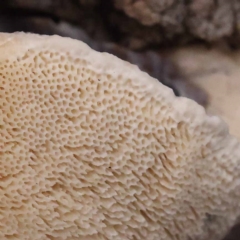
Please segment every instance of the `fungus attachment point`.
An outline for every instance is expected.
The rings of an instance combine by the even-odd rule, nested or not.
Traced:
[[[0,191],[0,239],[30,239],[34,240],[53,239],[67,240],[78,239],[144,239],[153,240],[220,239],[234,223],[240,212],[239,200],[240,194],[240,149],[238,141],[228,134],[227,126],[218,118],[207,116],[201,106],[188,99],[175,97],[173,91],[136,67],[109,54],[94,51],[82,42],[57,36],[43,36],[22,33],[6,34],[1,33],[0,38]]]

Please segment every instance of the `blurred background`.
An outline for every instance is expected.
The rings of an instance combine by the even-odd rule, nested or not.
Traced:
[[[56,34],[84,41],[94,49],[111,53],[125,60],[137,65],[164,84],[173,89],[175,95],[191,98],[204,107],[209,114],[216,114],[220,116],[228,123],[231,134],[240,139],[240,129],[238,125],[240,121],[240,40],[240,0],[126,0],[9,0],[0,2],[0,32],[8,32],[23,31],[51,35]],[[236,225],[224,240],[240,240],[240,226]]]

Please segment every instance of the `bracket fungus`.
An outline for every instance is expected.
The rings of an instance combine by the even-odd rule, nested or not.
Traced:
[[[99,239],[108,239],[125,240],[129,239],[168,240],[195,240],[220,239],[235,222],[240,213],[240,149],[239,142],[229,134],[227,126],[219,117],[207,116],[203,107],[191,100],[174,96],[172,90],[131,64],[121,60],[112,55],[95,51],[82,42],[57,36],[43,36],[26,33],[0,33],[0,239],[64,240]]]

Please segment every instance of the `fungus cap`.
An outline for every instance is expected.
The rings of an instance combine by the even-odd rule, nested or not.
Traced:
[[[239,142],[229,134],[226,124],[217,117],[206,115],[204,109],[196,103],[188,99],[175,97],[171,90],[134,66],[109,54],[96,52],[82,42],[57,36],[41,36],[33,34],[20,33],[6,34],[1,32],[0,37],[0,239],[65,239],[146,239],[150,240],[219,239],[235,221],[240,212],[239,199],[240,169],[240,151]]]

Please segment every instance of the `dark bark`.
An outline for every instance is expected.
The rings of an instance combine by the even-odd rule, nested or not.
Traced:
[[[166,1],[146,0],[141,10],[141,3],[143,0],[134,1],[126,0],[60,0],[45,0],[41,1],[35,0],[10,0],[4,1],[0,4],[3,13],[22,13],[32,15],[46,15],[57,20],[65,20],[78,25],[82,28],[95,39],[106,39],[117,42],[124,45],[129,48],[136,49],[152,46],[160,46],[182,44],[196,40],[200,40],[210,43],[223,40],[236,45],[239,38],[239,32],[240,14],[238,10],[240,7],[240,0],[176,0]],[[139,14],[136,10],[142,11],[144,14]],[[146,14],[143,9],[149,9]]]
[[[86,31],[94,39],[106,39],[114,41],[127,47],[133,49],[141,49],[145,47],[160,46],[183,44],[193,41],[203,41],[210,43],[223,40],[238,46],[239,35],[240,11],[240,0],[169,0],[165,1],[151,0],[88,0],[45,0],[41,1],[37,0],[9,0],[0,2],[1,11],[10,13],[16,10],[21,13],[32,15],[47,15],[56,20],[65,20],[78,25]]]

